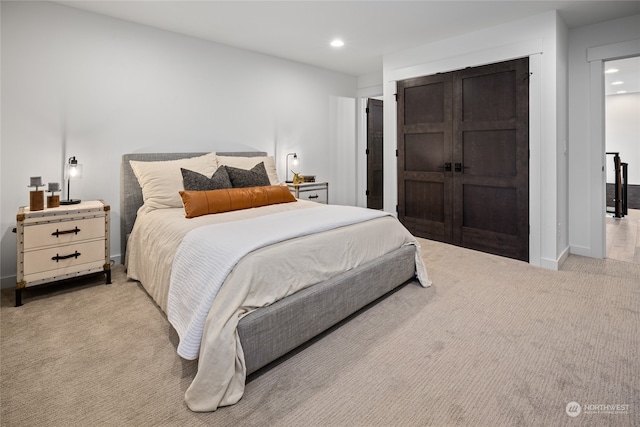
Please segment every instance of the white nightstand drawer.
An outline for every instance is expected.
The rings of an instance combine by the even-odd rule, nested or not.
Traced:
[[[50,272],[50,276],[57,276],[83,270],[87,264],[97,264],[103,266],[105,261],[105,243],[104,239],[72,244],[31,251],[24,251],[24,277],[43,272]]]
[[[303,183],[297,184],[289,183],[288,188],[297,199],[313,201],[319,203],[328,204],[328,182],[314,182],[312,183]]]
[[[56,246],[99,238],[104,238],[105,232],[105,221],[104,217],[97,217],[93,218],[51,222],[25,225],[24,230],[24,250],[50,246]]]
[[[316,190],[304,191],[300,190],[298,198],[300,199],[313,201],[315,202],[327,204],[327,193],[326,189],[320,189]]]

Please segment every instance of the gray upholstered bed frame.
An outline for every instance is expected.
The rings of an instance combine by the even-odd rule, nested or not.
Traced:
[[[406,246],[380,258],[294,294],[267,307],[256,310],[240,320],[238,330],[245,357],[247,376],[288,353],[346,318],[372,302],[415,277],[415,247]],[[127,240],[135,221],[137,210],[143,203],[141,190],[128,160],[147,161],[172,160],[201,155],[206,153],[135,153],[122,155],[121,174],[121,231],[122,259],[124,260]],[[234,156],[265,156],[264,152],[220,152],[219,155]]]

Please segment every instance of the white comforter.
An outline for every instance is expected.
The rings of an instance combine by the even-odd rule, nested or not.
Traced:
[[[255,250],[236,264],[220,288],[206,316],[200,344],[198,373],[184,396],[188,406],[195,411],[211,411],[218,407],[235,403],[240,399],[244,391],[245,373],[244,358],[236,330],[237,322],[253,309],[268,305],[310,285],[317,283],[390,252],[406,244],[416,244],[415,240],[395,218],[386,216],[299,238],[290,239]],[[299,202],[189,219],[185,219],[183,209],[163,209],[140,214],[129,241],[127,259],[128,275],[140,281],[166,313],[172,265],[180,243],[190,230],[209,223],[220,224],[277,212],[313,209],[318,213],[329,207],[299,200]],[[419,277],[424,287],[430,284],[420,258],[416,255]]]

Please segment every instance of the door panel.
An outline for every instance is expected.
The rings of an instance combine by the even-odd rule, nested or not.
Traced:
[[[442,241],[450,241],[452,231],[452,221],[451,212],[452,204],[451,181],[445,178],[446,171],[445,164],[451,164],[452,145],[452,79],[450,75],[436,75],[398,82],[398,216],[405,226],[415,235]]]
[[[494,131],[468,131],[463,133],[462,149],[463,161],[465,168],[464,173],[469,175],[482,176],[492,176],[511,177],[515,176],[517,171],[516,146],[516,132],[513,130],[498,130]]]
[[[444,148],[443,133],[421,133],[417,134],[409,134],[405,135],[404,147],[405,157],[405,171],[442,172],[445,161]]]
[[[406,180],[406,192],[412,195],[407,200],[405,207],[405,216],[412,218],[442,223],[444,222],[444,205],[441,203],[444,198],[444,185],[441,183],[420,181]]]
[[[467,72],[463,71],[458,73],[462,80],[462,92],[464,97],[462,104],[462,118],[463,122],[486,121],[495,121],[515,118],[516,95],[514,89],[516,85],[516,70],[497,70],[491,71],[494,65],[489,66],[473,68]],[[483,73],[488,71],[488,74],[475,74],[478,72]],[[486,71],[478,71],[482,68]]]
[[[373,209],[383,209],[383,100],[368,99],[367,104],[367,207]]]
[[[404,118],[404,125],[416,125],[432,123],[440,123],[444,122],[445,112],[446,107],[443,101],[445,98],[445,82],[429,80],[431,81],[418,82],[414,82],[414,86],[406,87],[404,91],[404,101],[406,108],[406,114]],[[428,108],[423,107],[428,106]]]
[[[398,217],[414,235],[528,261],[529,233],[528,95],[528,58],[398,82]]]
[[[505,234],[513,235],[517,235],[517,226],[516,222],[517,214],[517,195],[514,188],[476,185],[464,185],[463,202],[464,207],[463,218],[463,227]]]
[[[529,233],[528,179],[529,175],[528,158],[528,75],[529,71],[528,58],[466,69],[454,73],[454,162],[462,165],[460,172],[454,172],[453,190],[454,194],[453,221],[454,243],[500,255],[528,261]]]

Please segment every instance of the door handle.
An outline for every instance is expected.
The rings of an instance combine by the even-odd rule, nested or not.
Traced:
[[[52,236],[59,237],[59,235],[75,233],[77,235],[81,230],[76,226],[74,229],[59,231],[57,228],[55,232],[51,233]]]
[[[465,169],[468,169],[469,167],[461,165],[463,164],[461,163],[455,163],[455,172],[462,172],[464,168]]]
[[[57,255],[51,258],[54,261],[58,262],[61,260],[72,258],[76,258],[76,259],[82,254],[76,251],[72,254],[60,256],[58,253]]]
[[[452,169],[452,165],[449,161],[448,163],[445,163],[444,170],[447,171],[451,171]]]

